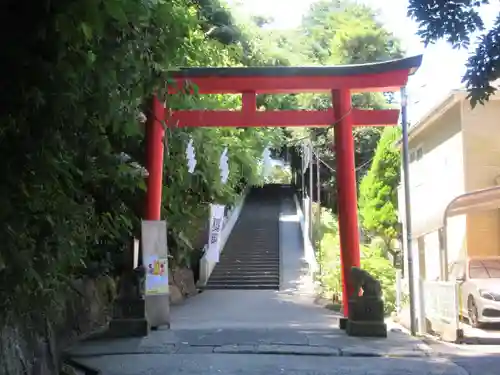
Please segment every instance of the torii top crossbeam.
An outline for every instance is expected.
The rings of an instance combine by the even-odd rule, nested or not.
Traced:
[[[289,67],[284,66],[274,67],[236,67],[182,68],[171,75],[180,83],[186,80],[190,81],[197,86],[197,90],[201,94],[254,92],[261,94],[321,92],[329,92],[333,89],[348,89],[354,92],[396,91],[405,84],[409,75],[413,74],[421,64],[422,56],[417,56],[375,63],[331,66]]]
[[[405,58],[376,63],[340,66],[294,67],[264,67],[194,68],[183,68],[172,73],[172,77],[176,84],[169,90],[174,93],[185,87],[187,83],[195,85],[199,94],[243,94],[243,111],[177,111],[172,114],[171,123],[181,127],[265,127],[288,126],[328,126],[336,121],[333,110],[315,111],[256,111],[256,94],[327,92],[346,90],[350,92],[366,92],[395,91],[406,84],[409,75],[413,74],[421,64],[422,56]],[[354,126],[370,126],[393,125],[398,122],[399,110],[366,110],[352,109],[352,121]]]

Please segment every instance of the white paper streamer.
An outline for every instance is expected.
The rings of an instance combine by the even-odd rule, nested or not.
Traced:
[[[229,176],[229,169],[227,153],[228,151],[227,146],[222,153],[221,155],[219,164],[221,181],[224,184],[226,184]]]
[[[190,140],[186,148],[186,157],[187,161],[188,171],[191,175],[194,171],[197,163],[196,157],[195,150],[193,146],[193,139],[190,139]]]
[[[272,164],[271,161],[271,153],[268,147],[266,147],[263,152],[263,157],[262,155],[263,161],[263,177],[266,178],[268,177],[271,171]]]

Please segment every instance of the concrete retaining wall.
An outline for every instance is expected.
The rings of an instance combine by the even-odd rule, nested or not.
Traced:
[[[223,228],[221,234],[220,247],[221,254],[227,241],[238,219],[245,202],[246,198],[248,194],[249,190],[246,190],[242,195],[235,205],[231,211],[229,211],[224,221]],[[206,259],[206,254],[201,258],[200,269],[200,273],[199,277],[198,286],[205,286],[216,264],[215,262],[211,262]]]
[[[309,272],[313,273],[319,270],[319,267],[316,259],[314,247],[309,237],[308,231],[306,225],[306,219],[298,200],[296,195],[294,195],[294,200],[296,207],[298,217],[300,224],[302,235],[304,243],[304,259],[309,267]]]

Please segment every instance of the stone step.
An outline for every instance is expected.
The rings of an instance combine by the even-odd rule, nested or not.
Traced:
[[[215,267],[205,289],[279,289],[280,273],[279,226],[279,214],[283,190],[279,187],[273,187],[256,188],[251,190],[238,220],[226,244],[219,263]]]
[[[245,245],[241,245],[241,247],[245,246],[245,248],[244,249],[236,250],[231,250],[230,248],[226,247],[224,251],[221,255],[221,257],[232,256],[244,256],[248,255],[257,256],[279,256],[280,254],[279,250],[265,249],[256,249],[257,246],[255,246],[251,244],[247,244]],[[248,248],[250,247],[254,247],[254,248],[251,253],[248,253]]]
[[[236,254],[243,254],[247,252],[248,247],[252,246],[256,253],[272,253],[276,254],[279,253],[279,249],[275,248],[276,247],[269,243],[271,239],[252,243],[251,239],[242,241],[241,243],[229,243],[229,242],[225,245],[223,254],[227,253]]]
[[[243,273],[239,272],[241,273],[234,273],[228,274],[226,273],[214,274],[211,279],[236,279],[247,280],[264,279],[268,278],[272,279],[276,279],[280,276],[278,272],[268,273],[259,273],[261,274],[253,273],[251,274],[247,273]]]
[[[224,260],[234,261],[251,260],[255,261],[264,260],[272,262],[273,261],[278,262],[280,259],[279,254],[254,255],[239,254],[233,254],[229,255],[223,256],[220,257],[220,261],[219,263],[223,261]]]
[[[264,264],[275,265],[279,265],[280,261],[279,259],[265,258],[261,258],[251,259],[253,258],[245,259],[233,259],[221,258],[219,262],[216,266],[223,264],[228,264],[236,266],[239,266],[246,263],[255,263]]]
[[[280,269],[278,265],[274,266],[258,265],[251,265],[249,264],[245,266],[226,266],[216,267],[213,272],[246,272],[250,271],[265,272],[270,272],[279,271],[279,268]]]
[[[232,270],[226,271],[220,272],[222,271],[213,272],[211,277],[216,278],[230,278],[237,279],[241,277],[244,278],[251,279],[256,278],[279,277],[279,269],[261,271],[253,269],[255,270]]]
[[[221,262],[216,265],[215,268],[239,268],[258,267],[271,268],[275,267],[279,267],[280,263],[279,261],[270,262],[260,261],[255,261],[253,262]]]
[[[246,280],[242,279],[226,278],[219,278],[221,279],[215,278],[217,279],[211,279],[206,285],[268,285],[266,284],[273,285],[279,285],[281,279],[277,278],[262,278]]]
[[[232,259],[222,258],[218,264],[219,265],[229,265],[240,266],[246,264],[262,264],[275,265],[279,265],[280,261],[280,259],[272,258],[252,258],[244,259],[240,258]]]
[[[246,290],[279,290],[279,284],[252,284],[242,285],[228,284],[230,283],[224,284],[212,284],[208,283],[203,289],[210,289],[214,290],[221,289]]]
[[[222,262],[217,264],[214,270],[221,269],[242,269],[249,268],[266,269],[270,269],[279,268],[281,262]]]
[[[279,277],[280,278],[278,274],[270,275],[250,275],[240,274],[238,275],[216,275],[209,280],[214,281],[220,281],[235,280],[245,282],[253,282],[259,280],[279,280]]]
[[[261,248],[256,248],[256,246],[253,248],[251,253],[248,253],[248,249],[252,244],[247,243],[247,244],[239,246],[237,247],[241,247],[245,246],[244,248],[240,248],[236,249],[236,248],[225,247],[225,249],[221,256],[236,255],[279,255],[280,253],[279,249]]]
[[[260,252],[256,250],[256,251],[251,253],[247,253],[247,250],[243,251],[237,252],[224,252],[221,256],[221,258],[226,258],[231,257],[233,258],[242,257],[259,258],[264,257],[276,258],[280,256],[280,252],[279,251],[267,252]],[[247,245],[248,247],[252,245]]]
[[[225,249],[221,256],[228,256],[232,255],[237,256],[246,255],[269,256],[279,256],[280,254],[279,249],[270,249],[269,247],[263,248],[259,245],[254,245],[250,243],[245,244],[237,246],[241,249],[235,250],[225,246]],[[249,252],[249,248],[251,248],[251,252]]]
[[[274,275],[280,274],[274,270],[265,271],[259,270],[255,270],[253,271],[245,271],[244,274],[249,276],[262,275]],[[213,276],[226,275],[239,275],[243,273],[239,270],[230,270],[226,271],[214,270],[212,273]]]
[[[279,285],[279,278],[266,278],[246,279],[248,280],[242,279],[223,278],[211,280],[206,284],[211,285],[219,285],[223,284],[236,285],[263,285],[272,284]]]
[[[221,272],[225,273],[230,272],[234,273],[259,272],[263,273],[270,272],[279,272],[279,267],[277,266],[268,267],[258,266],[247,266],[245,267],[221,267],[215,268],[212,274],[218,273]]]
[[[223,261],[260,261],[264,260],[270,262],[279,262],[280,258],[279,259],[279,254],[257,255],[251,254],[253,255],[248,255],[240,254],[242,255],[231,254],[233,255],[222,256],[219,263]]]

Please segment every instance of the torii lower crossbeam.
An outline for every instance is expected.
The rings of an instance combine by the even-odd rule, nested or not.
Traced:
[[[257,123],[261,127],[312,127],[329,126],[333,124],[337,121],[333,109],[322,111],[292,110],[270,111],[250,111],[245,113],[244,111],[177,111],[173,112],[169,122],[174,126],[179,127],[255,127]],[[399,110],[367,110],[351,109],[351,116],[353,123],[357,126],[377,126],[392,125],[396,124],[399,116]]]
[[[414,73],[421,64],[422,56],[407,58],[371,64],[327,67],[271,67],[249,68],[187,68],[172,72],[172,78],[175,83],[169,87],[169,93],[175,93],[194,83],[196,91],[201,94],[242,94],[242,111],[165,111],[159,100],[155,98],[146,133],[148,151],[147,168],[149,172],[146,215],[146,220],[159,220],[161,209],[162,173],[164,134],[161,121],[165,120],[169,126],[194,127],[222,126],[243,127],[327,126],[334,125],[335,136],[334,147],[337,157],[337,178],[339,225],[341,252],[344,316],[348,317],[348,299],[355,292],[350,275],[351,267],[360,265],[360,258],[354,149],[353,126],[369,126],[396,125],[400,112],[396,110],[360,110],[352,108],[351,93],[356,92],[394,91],[407,84],[408,76]],[[263,93],[300,93],[303,92],[331,92],[333,109],[324,111],[276,111],[264,112],[256,110],[256,95]],[[165,118],[165,113],[169,113],[169,118]]]

